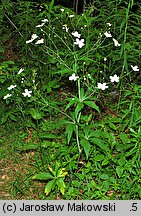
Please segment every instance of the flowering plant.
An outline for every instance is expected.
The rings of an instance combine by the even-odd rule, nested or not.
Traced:
[[[14,94],[16,93],[18,98],[19,97],[27,99],[30,109],[28,109],[27,114],[31,114],[34,119],[36,110],[32,107],[37,107],[37,114],[41,109],[44,113],[47,105],[55,109],[62,113],[57,104],[54,107],[54,102],[48,102],[49,95],[53,89],[60,87],[62,82],[65,80],[65,85],[70,86],[70,96],[65,99],[63,106],[68,103],[65,108],[63,114],[71,120],[68,125],[66,132],[68,143],[75,132],[76,136],[76,139],[79,150],[81,152],[79,137],[79,132],[81,128],[80,124],[84,115],[84,111],[86,107],[91,107],[94,112],[100,113],[100,109],[97,102],[102,91],[110,91],[114,85],[119,83],[123,75],[123,68],[127,68],[125,60],[122,68],[120,65],[121,73],[117,72],[113,65],[117,62],[122,50],[122,39],[116,36],[115,31],[112,32],[113,24],[112,22],[106,22],[102,27],[93,29],[94,22],[88,11],[78,17],[67,9],[54,8],[55,12],[57,12],[57,17],[47,11],[46,13],[40,13],[39,21],[35,26],[35,30],[27,38],[25,42],[27,48],[40,57],[39,62],[35,62],[35,69],[29,66],[22,66],[17,73],[17,76],[20,80],[21,86],[19,86],[16,80],[7,87],[7,92],[3,95],[3,99],[7,102],[14,99]],[[90,143],[82,146],[88,158],[90,148],[87,148]],[[139,69],[137,65],[131,65],[132,71],[138,71]],[[113,48],[112,57],[107,52]],[[73,111],[73,115],[67,110],[72,109]],[[39,114],[37,119],[45,116]],[[27,74],[31,70],[31,74],[28,78]],[[90,120],[85,122],[88,124]],[[73,122],[74,127],[71,126]],[[50,10],[49,6],[47,10]],[[115,63],[112,65],[112,61]],[[40,74],[42,75],[40,79]],[[18,103],[22,101],[21,99]]]

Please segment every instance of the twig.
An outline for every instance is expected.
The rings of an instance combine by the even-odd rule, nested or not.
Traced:
[[[24,37],[23,36],[15,25],[11,20],[6,14],[4,14],[5,16],[8,20],[14,27],[16,29],[20,35],[20,36]]]

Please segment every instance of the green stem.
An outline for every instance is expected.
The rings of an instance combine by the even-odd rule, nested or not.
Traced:
[[[125,43],[126,45],[127,36],[128,22],[129,14],[131,5],[129,0],[128,8],[126,10],[126,18],[125,16],[126,21],[124,33],[124,42],[123,55],[124,59],[123,60],[123,64],[121,73],[121,77],[123,77],[124,70],[125,68],[125,64],[127,63],[126,48]],[[119,106],[121,97],[119,97],[117,108],[117,110],[119,110]],[[121,95],[122,87],[122,81],[120,84],[120,94],[118,95]],[[117,86],[118,88],[118,85]]]
[[[23,36],[21,33],[12,21],[4,12],[4,15],[12,25],[18,32],[20,35],[20,36],[24,37]]]
[[[81,93],[80,95],[81,90],[80,83],[80,79],[78,79],[78,93],[80,103],[81,101]]]
[[[76,139],[78,147],[79,153],[81,153],[80,145],[79,140],[78,129],[78,125],[76,125]]]
[[[40,96],[45,104],[42,109],[48,106],[58,111],[67,117],[74,123],[75,123],[74,119],[69,116],[69,115],[62,111],[58,108],[52,106],[48,104],[48,103],[40,94]]]
[[[43,153],[42,149],[40,136],[39,125],[38,118],[36,122],[37,124],[37,137],[39,140],[39,144],[40,156],[42,164],[43,169],[44,168],[44,164]]]

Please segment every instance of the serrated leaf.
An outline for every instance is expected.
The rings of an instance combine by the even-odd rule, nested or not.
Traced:
[[[123,168],[121,166],[117,166],[116,168],[116,172],[119,178],[122,176],[123,172]]]
[[[87,106],[91,107],[100,113],[99,107],[92,101],[84,101],[84,102]]]
[[[49,181],[45,187],[45,194],[48,195],[51,191],[52,190],[55,188],[56,182],[55,180],[50,180],[52,181]]]
[[[33,176],[32,179],[33,179],[36,180],[34,179],[39,180],[44,180],[53,179],[54,178],[50,173],[42,172],[40,173],[39,173]]]
[[[75,125],[73,124],[68,124],[66,128],[65,134],[67,135],[67,139],[68,143],[68,145],[70,141],[73,133],[74,130],[75,132]]]
[[[90,144],[88,140],[86,139],[82,139],[80,142],[81,145],[83,146],[85,154],[86,154],[86,157],[88,160],[90,148]]]

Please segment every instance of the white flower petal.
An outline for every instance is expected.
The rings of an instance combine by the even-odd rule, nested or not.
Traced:
[[[110,28],[112,25],[111,23],[107,23],[107,24]]]
[[[6,89],[10,90],[16,87],[18,85],[12,85]]]
[[[44,39],[43,38],[39,40],[34,44],[40,44],[44,43]]]
[[[81,34],[80,34],[76,31],[71,33],[74,37],[80,38]]]
[[[82,48],[85,44],[84,43],[84,39],[80,39],[76,38],[76,42],[73,43],[79,46],[79,48]]]
[[[75,73],[73,73],[72,76],[69,77],[69,80],[73,80],[76,81],[79,77],[80,76],[75,76]]]
[[[30,43],[34,40],[29,40],[25,42],[27,43],[26,44]]]
[[[43,22],[44,22],[44,23],[49,21],[47,20],[49,19],[44,19],[40,21]]]
[[[139,71],[139,69],[137,65],[135,66],[131,65],[131,67],[133,70],[134,71]]]
[[[24,68],[21,68],[17,74],[18,74],[18,75],[24,71]]]
[[[65,29],[67,33],[69,29],[66,24],[64,25],[63,25],[62,29]]]
[[[112,37],[111,33],[106,31],[104,34],[107,38]]]
[[[33,91],[30,91],[27,89],[26,88],[24,93],[21,93],[25,96],[24,97],[28,96],[26,97],[30,97],[32,92]]]
[[[76,15],[69,15],[69,18],[71,18],[75,16]]]
[[[105,85],[107,84],[106,83],[100,84],[102,83],[98,83],[98,87],[97,88],[102,90],[106,90],[105,89],[109,87]]]
[[[39,37],[35,34],[32,34],[31,39],[34,40]]]
[[[110,76],[110,79],[112,83],[115,82],[119,82],[119,76],[118,76],[115,74],[114,76]]]
[[[5,95],[3,99],[7,99],[7,98],[12,96],[12,94],[7,94],[6,97]]]
[[[36,26],[38,28],[44,26],[45,22],[43,22],[43,23]]]
[[[122,44],[119,44],[117,40],[113,38],[112,40],[113,40],[115,46],[120,46]]]

